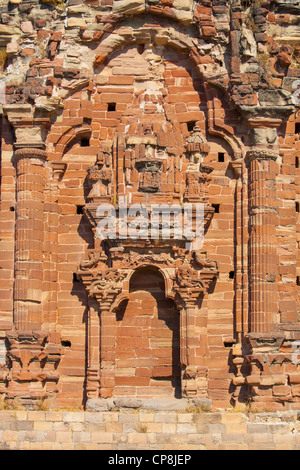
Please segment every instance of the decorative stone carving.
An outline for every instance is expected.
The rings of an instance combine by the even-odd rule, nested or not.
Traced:
[[[91,186],[91,190],[88,196],[88,201],[101,200],[99,199],[108,200],[111,195],[111,181],[112,177],[111,160],[111,151],[107,148],[103,147],[97,157],[96,164],[88,168],[88,180]]]
[[[122,282],[126,276],[126,273],[120,271],[115,269],[110,269],[105,272],[98,273],[96,278],[93,282],[91,286],[91,293],[94,294],[103,293],[104,297],[108,291],[114,290],[118,290],[120,287]]]
[[[200,167],[204,157],[209,153],[210,149],[209,145],[206,139],[203,135],[201,129],[197,126],[195,126],[191,134],[187,140],[186,147],[186,152],[190,162],[188,169],[188,171],[199,171]]]
[[[21,396],[26,402],[31,403],[36,400],[52,397],[57,393],[56,385],[59,379],[59,375],[57,371],[57,367],[61,359],[62,349],[58,343],[52,343],[49,338],[47,333],[34,331],[22,332],[12,332],[7,335],[9,345],[8,356],[10,363],[9,371],[7,375],[7,398],[13,398],[17,395],[20,399],[19,390],[21,386],[22,392]]]
[[[89,250],[88,253],[88,259],[80,263],[80,270],[82,271],[86,271],[96,267],[100,261],[106,262],[108,257],[107,256],[103,251],[104,250],[99,251],[95,250]]]
[[[271,70],[273,76],[281,78],[287,75],[288,70],[292,62],[292,58],[294,50],[290,45],[284,45],[280,46],[278,43],[274,42],[269,48],[270,56],[269,62]]]
[[[213,167],[207,164],[201,163],[199,172],[187,171],[186,176],[186,183],[185,200],[189,202],[204,202],[202,203],[208,202],[208,185],[210,180],[209,173],[213,172]]]
[[[187,366],[183,373],[182,386],[183,392],[183,396],[187,398],[207,398],[207,389],[208,383],[207,372],[208,372],[206,367],[192,366]]]
[[[186,153],[189,160],[189,165],[186,174],[186,190],[184,196],[185,201],[190,202],[201,202],[205,203],[208,202],[208,186],[210,179],[209,174],[213,171],[213,167],[203,161],[205,157],[209,152],[210,148],[199,127],[195,126],[191,134],[187,140],[186,147]]]
[[[217,271],[217,265],[216,261],[208,259],[207,257],[207,253],[205,251],[199,250],[195,252],[194,257],[195,255],[195,260],[198,266],[203,269],[207,269],[215,271]]]
[[[144,124],[144,134],[127,138],[127,145],[133,146],[135,150],[134,153],[136,155],[135,166],[139,173],[139,191],[151,193],[156,192],[160,190],[160,175],[162,171],[163,162],[165,157],[165,149],[161,148],[158,144],[157,136],[153,133],[153,129],[151,123]]]
[[[143,167],[143,169],[139,177],[139,187],[140,191],[152,193],[158,191],[160,187],[160,174],[159,176],[161,165],[159,164],[153,164],[147,162]],[[141,168],[140,165],[139,168]]]

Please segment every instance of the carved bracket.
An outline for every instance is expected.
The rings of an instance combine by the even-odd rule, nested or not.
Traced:
[[[57,392],[55,385],[59,379],[59,375],[57,371],[57,367],[61,359],[62,351],[60,344],[51,342],[47,333],[39,331],[8,332],[7,337],[9,348],[7,355],[10,362],[10,366],[6,377],[8,396],[13,397],[14,391],[21,382],[26,383],[39,382],[40,386],[35,390],[33,398],[44,398],[52,394]],[[27,398],[30,398],[31,393],[28,389]],[[54,386],[48,383],[54,382]]]

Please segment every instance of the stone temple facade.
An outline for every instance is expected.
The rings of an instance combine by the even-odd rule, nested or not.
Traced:
[[[300,0],[2,0],[0,10],[1,187],[0,238],[0,397],[10,402],[17,400],[32,407],[47,399],[60,408],[117,399],[206,400],[214,409],[246,404],[262,410],[300,409],[300,322],[299,313],[300,259],[297,252],[300,236]],[[203,207],[203,239],[199,246],[188,242],[184,236],[161,237],[167,215],[163,213],[155,236],[125,237],[120,227],[112,238],[101,237],[97,228],[106,218],[97,208],[107,205],[120,221],[123,202],[145,208],[147,218],[153,204],[181,207]]]

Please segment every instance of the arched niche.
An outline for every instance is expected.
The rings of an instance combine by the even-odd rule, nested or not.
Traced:
[[[219,137],[226,141],[232,149],[234,159],[240,158],[243,153],[243,144],[237,136],[235,130],[229,126],[219,116],[214,104],[222,97],[229,107],[230,100],[228,91],[229,83],[228,73],[224,65],[224,61],[216,60],[218,53],[207,54],[206,50],[198,39],[192,26],[184,26],[177,21],[158,17],[152,18],[153,15],[139,15],[130,20],[123,18],[121,23],[118,22],[104,34],[99,44],[91,43],[86,44],[89,67],[89,85],[91,92],[91,106],[89,111],[93,109],[93,95],[97,87],[101,88],[102,83],[99,77],[103,71],[107,72],[111,58],[128,47],[146,51],[148,47],[154,47],[157,53],[163,58],[165,51],[173,51],[175,55],[186,54],[189,58],[191,67],[202,81],[204,90],[206,104],[203,103],[205,118],[207,134],[212,136]],[[77,140],[75,135],[82,125],[76,124],[73,131],[69,131],[53,145],[54,154],[61,159],[70,143],[69,138]],[[73,95],[83,87],[82,80],[72,80],[72,87],[66,91],[70,94],[64,95],[64,102],[73,99]],[[65,126],[63,119],[53,125],[54,132]],[[91,136],[94,143],[97,139],[96,131],[92,130]],[[104,87],[111,87],[112,83],[103,83]],[[113,141],[112,132],[107,140]],[[92,161],[92,153],[87,157]],[[80,110],[80,115],[84,114],[84,110]],[[67,160],[71,159],[71,155],[67,155]],[[153,83],[158,81],[154,78]],[[51,136],[49,142],[53,141]],[[95,160],[97,154],[95,149]],[[193,121],[192,117],[188,122]]]
[[[165,279],[159,270],[149,266],[145,266],[134,271],[130,279],[128,298],[121,301],[116,311],[116,351],[114,396],[127,396],[128,394],[142,398],[158,397],[163,398],[177,398],[181,397],[180,338],[180,315],[172,300],[166,297],[165,286]]]

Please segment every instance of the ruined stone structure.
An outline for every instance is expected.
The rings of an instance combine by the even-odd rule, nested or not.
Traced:
[[[0,365],[0,395],[9,401],[17,399],[30,406],[47,398],[62,407],[114,398],[211,400],[213,409],[243,403],[262,409],[300,409],[299,343],[300,339],[299,306],[300,262],[298,255],[300,198],[300,113],[300,0],[4,0],[1,5],[0,46],[2,122],[1,126]],[[198,204],[203,208],[204,243],[198,247],[181,236],[162,237],[164,214],[155,236],[135,238],[124,236],[121,226],[113,239],[100,238],[97,228],[106,216],[97,209],[105,204],[114,209],[119,221],[123,202],[144,206],[147,220],[153,204],[177,205]]]

